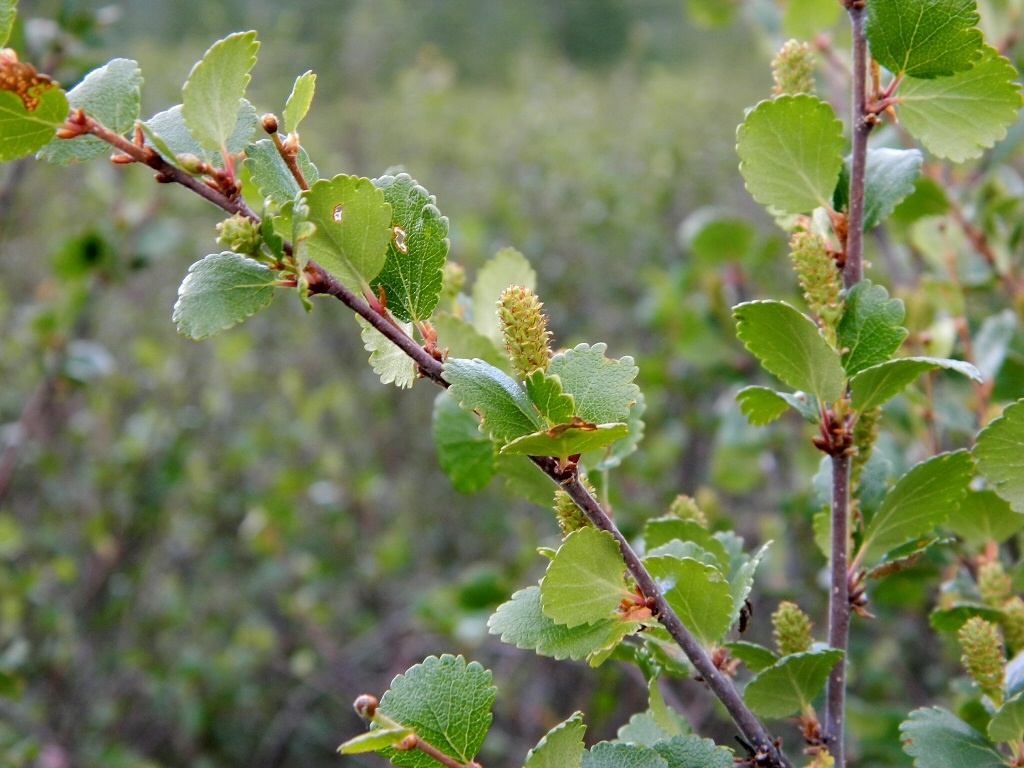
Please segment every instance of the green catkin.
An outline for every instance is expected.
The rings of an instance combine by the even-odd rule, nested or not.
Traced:
[[[1001,562],[994,560],[981,564],[978,569],[977,582],[980,594],[985,604],[994,608],[1000,608],[1013,594],[1011,578],[1005,571]]]
[[[691,520],[697,522],[701,527],[708,528],[708,521],[706,515],[693,498],[684,494],[680,494],[673,501],[668,511],[669,515],[677,517],[684,520]]]
[[[221,221],[216,226],[218,243],[229,248],[235,253],[246,254],[253,254],[257,252],[262,242],[259,225],[242,215],[237,213]]]
[[[851,487],[857,488],[862,477],[864,469],[870,459],[874,446],[879,434],[879,423],[881,416],[881,407],[870,409],[860,414],[854,427],[853,440],[856,451],[851,462]]]
[[[510,286],[502,294],[498,302],[498,313],[505,345],[516,373],[524,378],[536,370],[546,371],[549,365],[551,356],[550,341],[551,334],[547,329],[547,316],[542,312],[543,305],[530,289],[520,286]]]
[[[807,230],[797,230],[790,239],[790,256],[797,274],[799,283],[808,306],[819,319],[822,331],[832,346],[836,346],[836,329],[843,315],[844,303],[841,293],[843,289],[841,274],[824,238]]]
[[[804,94],[813,94],[815,90],[814,71],[814,58],[808,43],[795,40],[789,40],[781,48],[772,63],[773,78],[775,83],[774,96]]]
[[[773,628],[773,634],[778,651],[783,656],[804,652],[810,649],[813,642],[812,631],[812,623],[808,616],[794,603],[787,601],[782,601],[772,616]]]
[[[1001,623],[1003,630],[1004,640],[1011,657],[1016,655],[1018,651],[1024,649],[1024,600],[1018,596],[1013,596],[1002,605],[1003,617]]]
[[[968,620],[958,632],[958,638],[962,653],[961,660],[968,673],[982,692],[990,697],[999,706],[1002,700],[1002,692],[1005,675],[1005,652],[1003,642],[996,625],[976,616]]]
[[[558,488],[555,493],[554,500],[554,507],[558,523],[563,534],[567,535],[572,532],[586,527],[593,527],[593,524],[579,508],[564,489]],[[596,496],[595,488],[586,478],[582,477],[579,480],[592,495]]]
[[[452,261],[445,262],[443,274],[442,295],[449,299],[453,299],[464,289],[466,281],[466,275],[464,267],[462,265]]]

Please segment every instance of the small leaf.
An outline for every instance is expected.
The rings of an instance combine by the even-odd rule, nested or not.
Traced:
[[[976,381],[981,381],[980,372],[970,363],[950,359],[921,357],[910,357],[891,360],[871,367],[860,372],[851,379],[852,407],[862,413],[882,405],[901,392],[923,373],[941,368],[958,372]]]
[[[723,570],[729,565],[729,555],[723,543],[697,522],[692,520],[685,520],[674,517],[663,517],[649,520],[644,531],[644,541],[647,552],[651,553],[674,540],[685,542],[693,542],[714,556]]]
[[[590,751],[583,754],[582,768],[669,768],[667,761],[651,748],[631,744],[607,742],[600,742],[592,747]]]
[[[718,642],[729,628],[734,605],[728,583],[717,568],[688,558],[680,560],[670,556],[647,557],[644,562],[651,574],[657,579],[666,599],[687,628],[692,633],[706,646]]]
[[[216,152],[226,145],[237,126],[239,106],[250,80],[250,71],[255,64],[259,43],[253,30],[245,33],[235,33],[213,44],[193,68],[183,88],[182,118],[196,142],[208,152]]]
[[[132,128],[139,114],[140,104],[140,90],[143,80],[136,61],[118,58],[91,72],[77,86],[67,93],[69,108],[80,108],[107,128],[120,135]],[[95,136],[86,135],[67,140],[56,139],[40,151],[39,158],[58,164],[64,164],[74,161],[85,161],[111,152],[111,146]]]
[[[385,264],[373,284],[374,292],[381,286],[385,289],[389,308],[399,319],[409,322],[417,322],[428,319],[438,304],[442,288],[443,270],[449,248],[448,233],[448,219],[441,215],[436,205],[436,199],[407,174],[402,173],[396,176],[384,176],[372,182],[382,191],[392,210],[391,231]]]
[[[504,248],[483,266],[478,274],[472,290],[473,308],[472,322],[478,333],[489,338],[501,348],[504,343],[502,337],[496,308],[499,299],[504,290],[511,285],[518,285],[533,290],[536,286],[536,273],[522,254],[511,248]]]
[[[500,449],[502,454],[533,456],[547,456],[563,458],[601,449],[626,436],[628,432],[628,424],[622,423],[596,425],[581,421],[570,425],[563,424],[514,439]]]
[[[192,265],[179,290],[172,317],[180,333],[196,340],[211,336],[244,320],[269,304],[273,297],[276,274],[263,264],[233,252],[223,252],[210,255]]]
[[[843,663],[843,652],[834,648],[788,655],[774,665],[762,671],[749,683],[744,691],[744,700],[755,713],[765,718],[781,718],[789,716],[811,707],[815,698],[824,690],[830,672],[837,663]]]
[[[441,314],[433,317],[431,322],[438,336],[438,346],[442,349],[448,349],[450,357],[463,358],[479,358],[507,373],[511,372],[511,366],[507,355],[490,339],[478,333],[472,324],[459,317]]]
[[[984,57],[970,69],[950,77],[931,80],[908,78],[901,83],[897,91],[898,103],[897,111],[902,125],[934,155],[957,162],[981,156],[983,150],[992,147],[1006,136],[1008,126],[1016,122],[1022,102],[1016,71],[1011,63],[986,45]]]
[[[945,521],[965,496],[973,470],[971,455],[964,450],[940,455],[917,465],[901,478],[886,496],[880,507],[867,523],[860,548],[865,564],[877,560],[889,550],[930,532]]]
[[[537,654],[558,659],[582,660],[607,649],[615,647],[624,637],[637,631],[640,626],[639,622],[626,622],[610,618],[571,628],[555,622],[543,613],[540,587],[534,586],[514,593],[509,601],[500,606],[488,621],[489,633],[500,636],[502,641],[523,649],[534,650]]]
[[[386,728],[375,728],[359,736],[352,738],[340,745],[337,751],[341,754],[355,754],[380,751],[397,743],[415,732],[411,729],[402,727],[388,727]]]
[[[819,0],[789,0],[786,4],[782,24],[783,36],[800,40],[812,40],[819,34],[834,26],[842,11],[842,7],[839,3],[823,2]]]
[[[811,95],[803,94],[762,101],[749,112],[737,132],[737,151],[741,160],[740,169],[748,190],[756,201],[778,212],[794,214],[809,213],[816,207],[826,205],[831,201],[843,162],[842,153],[845,141],[842,126],[830,105]]]
[[[922,78],[937,78],[970,69],[979,56],[983,44],[981,32],[975,28],[979,20],[975,0],[872,0],[867,5],[866,31],[872,56],[893,74]]]
[[[753,587],[755,571],[767,553],[768,546],[773,542],[769,541],[762,545],[758,552],[737,568],[735,573],[731,574],[729,581],[729,590],[733,600],[733,609],[730,619],[730,626],[738,620],[740,614]]]
[[[411,388],[417,377],[417,367],[407,355],[361,316],[355,315],[361,329],[361,336],[365,350],[371,353],[369,362],[374,372],[378,374],[383,384],[393,383],[400,388]],[[402,329],[411,336],[412,324],[399,324]]]
[[[575,403],[573,397],[564,393],[561,380],[556,376],[547,375],[543,370],[537,369],[525,381],[527,392],[535,406],[551,425],[564,424],[570,422],[575,412]]]
[[[150,145],[170,163],[177,164],[177,155],[191,154],[211,162],[218,167],[225,167],[221,151],[210,152],[203,148],[192,136],[184,121],[182,113],[182,105],[177,105],[155,115],[143,124]],[[226,142],[226,148],[229,154],[234,155],[244,151],[256,129],[258,120],[255,107],[243,98],[237,108],[235,129]]]
[[[994,742],[1019,743],[1024,737],[1024,694],[1019,694],[1005,702],[993,717],[989,724],[988,731],[989,738]]]
[[[55,136],[56,129],[64,123],[69,113],[67,97],[57,84],[45,75],[40,75],[30,64],[17,62],[10,63],[4,58],[0,58],[0,163],[31,155],[52,141]]]
[[[596,424],[627,422],[630,409],[637,400],[639,389],[633,382],[639,370],[633,363],[633,358],[627,356],[617,360],[604,357],[607,344],[601,343],[590,345],[583,343],[552,357],[547,375],[560,377],[564,392],[573,396],[575,403],[575,414],[586,421]]]
[[[618,543],[610,533],[587,527],[569,534],[548,567],[545,575],[540,584],[544,614],[554,621],[570,628],[612,618],[621,600],[628,595],[624,578],[626,569]]]
[[[496,447],[493,441],[479,431],[479,420],[475,415],[460,408],[456,401],[445,392],[440,392],[435,400],[433,415],[433,437],[442,469],[456,489],[463,493],[473,493],[487,486],[496,473]]]
[[[956,512],[951,515],[945,526],[968,543],[979,546],[989,541],[1002,544],[1024,527],[1024,515],[1015,512],[1007,501],[991,490],[968,491]]]
[[[643,438],[645,426],[643,418],[646,408],[643,392],[639,392],[636,403],[630,410],[627,425],[628,432],[625,438],[618,440],[609,446],[597,452],[586,455],[582,459],[583,464],[594,472],[602,472],[619,466],[624,459],[637,450],[638,444]]]
[[[585,748],[584,737],[586,730],[581,712],[576,711],[570,718],[551,729],[528,754],[523,768],[580,768]]]
[[[1002,618],[1002,612],[983,604],[960,602],[948,608],[934,610],[929,617],[929,622],[932,628],[939,632],[953,633],[960,629],[970,618],[979,617],[993,623],[999,623]]]
[[[742,661],[751,672],[757,673],[774,665],[779,659],[779,655],[767,647],[744,641],[738,641],[725,644],[732,656]]]
[[[712,740],[689,734],[675,736],[669,740],[654,744],[652,748],[667,761],[668,768],[732,768],[735,764],[734,754],[729,750],[715,744]]]
[[[867,577],[871,579],[880,579],[893,574],[901,572],[911,567],[930,549],[937,544],[950,544],[952,539],[943,539],[933,536],[926,536],[909,542],[901,546],[891,550],[880,560],[878,564],[867,572]]]
[[[391,237],[391,210],[382,193],[369,179],[340,175],[330,180],[319,180],[302,196],[310,208],[309,221],[316,225],[316,232],[308,241],[308,255],[353,290],[368,290],[370,281],[377,276],[385,262]]]
[[[900,732],[904,751],[913,758],[916,768],[950,768],[956,766],[975,768],[1001,768],[1009,765],[1008,759],[999,752],[996,746],[983,735],[952,713],[942,708],[933,707],[918,709],[910,713],[909,719],[900,724]]]
[[[764,426],[778,418],[790,408],[795,410],[806,420],[816,424],[819,417],[816,400],[803,393],[790,394],[759,386],[748,386],[738,392],[736,398],[740,405],[741,412],[746,416],[752,426]]]
[[[738,322],[737,335],[751,353],[758,357],[764,368],[792,387],[812,394],[826,402],[836,402],[842,395],[845,387],[846,375],[837,352],[831,348],[813,321],[788,304],[776,301],[757,301],[740,304],[734,308],[733,313]]]
[[[899,150],[888,148],[868,149],[865,173],[865,204],[863,230],[869,231],[887,219],[901,202],[914,192],[923,159],[922,153],[917,149]],[[848,206],[851,158],[847,157],[835,193],[834,206],[836,210],[845,210]]]
[[[480,360],[468,360],[449,358],[445,365],[443,376],[450,385],[449,391],[464,409],[477,411],[482,419],[480,429],[498,441],[507,442],[534,432],[543,427],[532,403],[517,382],[503,372]]]
[[[837,329],[838,344],[842,350],[842,362],[848,376],[852,376],[867,368],[889,361],[907,337],[908,331],[900,325],[906,316],[903,302],[897,299],[890,299],[887,290],[882,286],[875,286],[868,280],[863,280],[851,288],[846,299],[844,313]]]
[[[316,80],[316,75],[311,71],[307,71],[296,79],[283,112],[284,128],[287,133],[297,133],[299,125],[307,114],[314,96]]]
[[[978,436],[973,452],[978,464],[978,469],[998,495],[1007,501],[1016,512],[1024,514],[1024,400],[1019,400],[1004,409],[1002,416],[990,423]]]
[[[974,360],[984,380],[994,381],[1004,363],[1017,326],[1017,315],[1013,310],[1005,309],[997,314],[988,316],[982,323],[972,342]]]
[[[263,197],[268,198],[277,206],[282,206],[291,201],[302,191],[299,184],[271,140],[262,139],[245,147],[246,158],[245,164],[254,183]],[[318,171],[310,161],[304,149],[300,147],[297,159],[297,163],[308,185],[315,184],[319,179]]]
[[[11,35],[17,14],[16,11],[17,0],[0,0],[0,48],[3,48],[9,40]]]
[[[464,764],[473,760],[483,742],[492,720],[491,709],[496,696],[491,673],[475,662],[467,664],[463,657],[447,655],[439,657],[431,656],[394,679],[389,690],[380,699],[379,712],[402,726],[414,729],[419,737],[450,757]],[[389,750],[387,756],[394,765],[412,768],[436,768],[437,762],[420,751],[396,752]]]

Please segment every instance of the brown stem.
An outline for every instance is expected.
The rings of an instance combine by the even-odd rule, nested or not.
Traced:
[[[847,649],[851,609],[849,595],[849,554],[850,456],[844,453],[832,456],[831,545],[831,580],[829,618],[829,647],[844,651],[844,658],[837,663],[830,674],[828,681],[824,738],[830,754],[835,761],[836,768],[844,765],[845,674],[847,665],[845,654]]]
[[[283,144],[277,131],[269,134],[276,149],[299,186],[303,190],[309,190],[309,185],[298,165],[297,158],[297,152],[291,150]]]
[[[448,768],[483,768],[477,763],[472,761],[466,764],[461,763],[440,751],[432,745],[425,741],[417,735],[416,738],[415,748],[427,755]]]
[[[848,289],[863,279],[863,241],[865,198],[865,180],[868,137],[877,119],[867,111],[867,41],[865,33],[865,9],[863,0],[850,0],[847,4],[853,32],[853,101],[852,116],[853,128],[847,240],[845,246],[845,259],[843,273],[844,284]]]

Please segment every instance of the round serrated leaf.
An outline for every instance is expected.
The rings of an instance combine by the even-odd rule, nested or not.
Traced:
[[[998,495],[1007,501],[1017,513],[1024,513],[1024,400],[1020,400],[1006,407],[1001,417],[993,421],[979,434],[973,452],[978,464],[978,469]]]
[[[316,75],[311,71],[307,71],[296,79],[283,111],[284,127],[285,131],[289,133],[297,132],[298,127],[308,112],[315,92]]]
[[[837,663],[842,663],[843,652],[832,648],[826,650],[805,652],[784,657],[775,664],[759,673],[748,685],[744,691],[744,700],[755,713],[767,718],[780,718],[789,716],[811,706],[814,700],[824,689],[830,672]]]
[[[68,118],[69,108],[65,93],[54,83],[44,76],[36,74],[34,68],[24,64],[6,65],[0,64],[5,81],[10,81],[13,86],[31,89],[31,94],[23,97],[11,90],[0,89],[0,161],[4,162],[28,156],[36,152],[54,139],[56,130]]]
[[[235,33],[213,44],[193,68],[182,90],[182,117],[192,136],[205,151],[214,152],[221,150],[235,131],[238,120],[239,105],[245,94],[250,78],[249,72],[255,64],[259,46],[255,31]]]
[[[850,381],[853,409],[863,412],[882,405],[901,392],[923,373],[941,368],[954,371],[980,382],[982,376],[975,366],[964,361],[940,358],[916,357],[892,359],[858,372]]]
[[[811,95],[803,94],[762,101],[749,112],[737,132],[737,151],[741,160],[740,169],[748,190],[756,201],[778,212],[794,214],[808,213],[820,205],[828,205],[832,198],[843,162],[842,152],[845,142],[842,125],[830,105]]]
[[[445,365],[443,378],[450,383],[449,392],[464,409],[478,412],[481,417],[480,429],[496,440],[507,442],[532,433],[543,426],[530,399],[517,382],[502,371],[481,360],[468,360],[449,358]]]
[[[172,318],[177,325],[179,333],[195,339],[211,336],[244,320],[269,304],[273,297],[275,273],[263,264],[233,252],[224,252],[210,255],[192,265],[180,287]]]
[[[457,490],[463,493],[473,493],[487,486],[496,473],[496,447],[494,442],[479,430],[479,419],[471,413],[462,409],[448,393],[442,392],[436,397],[433,414],[433,437],[442,469]]]
[[[949,768],[953,767],[974,768],[1002,768],[1009,765],[1009,760],[999,752],[995,744],[951,712],[938,707],[918,709],[910,713],[909,719],[901,723],[900,730],[904,751],[913,758],[915,768]]]
[[[937,78],[969,69],[979,56],[983,42],[982,33],[975,28],[979,20],[975,0],[872,0],[867,5],[866,32],[873,57],[893,74],[922,78]]]
[[[586,731],[581,712],[576,712],[570,718],[551,729],[528,754],[524,768],[580,768],[585,747],[583,739]]]
[[[1006,136],[1008,126],[1017,121],[1022,102],[1020,87],[1014,66],[994,49],[986,46],[983,58],[968,70],[948,77],[931,80],[908,78],[901,83],[897,91],[898,104],[897,111],[902,125],[934,155],[957,162],[978,157]]]
[[[865,172],[864,209],[863,231],[871,230],[890,216],[901,201],[913,193],[923,160],[922,153],[917,149],[901,150],[888,148],[868,149]],[[845,210],[848,206],[851,158],[847,157],[835,191],[834,204],[836,210]]]
[[[618,543],[610,533],[587,527],[569,534],[551,562],[540,584],[544,614],[555,622],[572,627],[610,619],[627,592],[624,578],[626,569]]]
[[[536,285],[536,274],[527,259],[513,248],[505,248],[497,252],[480,270],[472,288],[473,310],[472,322],[478,333],[490,339],[500,347],[504,346],[496,306],[503,291],[511,285],[517,285],[533,290]]]
[[[690,558],[680,559],[666,554],[646,558],[644,562],[651,574],[657,579],[666,599],[690,632],[706,646],[718,642],[730,627],[734,604],[728,583],[717,568]]]
[[[16,16],[16,6],[17,0],[0,0],[0,48],[4,47],[8,41],[12,32]]]
[[[908,331],[900,325],[905,318],[905,307],[901,300],[889,298],[888,291],[882,286],[876,286],[864,279],[848,291],[843,315],[837,329],[838,346],[843,350],[842,363],[848,375],[852,376],[865,369],[887,361],[894,355],[908,335]]]
[[[561,380],[563,392],[574,397],[576,416],[595,424],[626,422],[631,408],[637,400],[639,389],[633,382],[639,370],[634,364],[632,357],[627,356],[617,360],[605,357],[606,343],[597,343],[593,345],[582,343],[553,357],[548,369],[548,376],[556,376]]]
[[[308,220],[316,226],[316,231],[307,241],[308,255],[353,290],[369,290],[369,284],[379,273],[385,262],[391,237],[391,209],[383,194],[369,179],[340,175],[328,180],[319,180],[302,197],[309,207]]]

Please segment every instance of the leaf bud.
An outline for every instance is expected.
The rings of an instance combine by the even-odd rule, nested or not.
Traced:
[[[220,222],[216,226],[218,234],[217,242],[228,247],[236,253],[253,254],[257,252],[262,241],[259,225],[241,214],[237,213]]]
[[[804,652],[810,649],[813,641],[812,632],[812,623],[808,616],[793,602],[783,601],[772,615],[773,629],[773,634],[778,651],[783,656]]]
[[[1005,676],[1005,654],[1003,642],[996,625],[976,615],[969,620],[959,629],[958,638],[962,653],[961,660],[968,673],[982,692],[990,697],[997,705],[1001,705],[1003,683]]]
[[[205,173],[209,170],[208,166],[198,157],[193,154],[187,153],[183,153],[176,156],[177,163],[181,169],[190,174],[195,175],[201,175]]]
[[[560,488],[555,492],[554,501],[554,507],[559,526],[564,536],[586,527],[593,527],[592,523],[564,489]],[[584,476],[579,479],[592,495],[596,493],[594,487]]]
[[[836,329],[843,315],[844,303],[841,294],[843,287],[841,274],[824,238],[807,230],[801,229],[794,233],[790,241],[790,257],[795,269],[808,306],[821,322],[822,330],[832,346],[836,346]]]
[[[775,83],[774,96],[784,95],[813,94],[815,90],[814,71],[814,58],[808,43],[795,40],[789,40],[781,48],[772,63],[773,78]]]
[[[1012,657],[1019,651],[1024,649],[1024,601],[1018,596],[1013,596],[1002,605],[1003,617],[1001,621],[1005,643]]]
[[[279,125],[277,117],[270,113],[268,113],[261,117],[261,124],[264,131],[268,134],[276,134],[279,129]]]
[[[999,609],[1012,595],[1012,582],[1010,576],[1005,571],[1001,562],[993,560],[981,564],[978,569],[977,578],[977,583],[982,599],[986,605]]]
[[[413,733],[405,737],[395,744],[393,745],[393,749],[399,752],[410,751],[416,748],[419,741],[417,735]]]
[[[551,358],[550,342],[551,333],[547,330],[547,318],[542,310],[543,306],[535,294],[528,288],[512,285],[503,292],[498,302],[498,313],[506,348],[515,371],[524,378],[537,369],[547,371]]]
[[[693,498],[683,494],[679,494],[673,501],[668,510],[668,514],[684,520],[696,521],[701,527],[708,528],[708,521],[706,515]]]
[[[357,714],[364,719],[371,720],[376,713],[379,703],[377,698],[368,694],[363,694],[356,698],[353,706]]]

